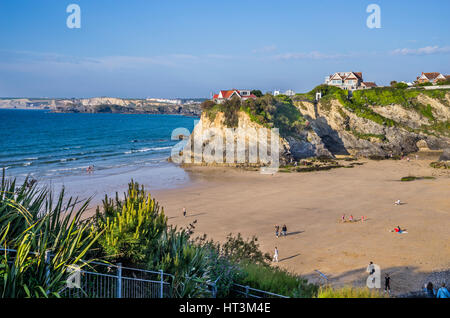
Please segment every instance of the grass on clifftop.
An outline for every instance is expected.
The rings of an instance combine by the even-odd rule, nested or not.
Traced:
[[[417,112],[431,121],[431,125],[422,127],[422,131],[430,134],[433,132],[447,133],[450,129],[450,122],[439,122],[433,114],[431,105],[418,102],[418,96],[421,94],[437,100],[446,106],[450,107],[446,97],[450,90],[446,89],[434,90],[425,90],[421,88],[407,89],[391,87],[379,87],[370,89],[354,91],[351,99],[348,98],[348,91],[333,86],[323,85],[319,85],[309,92],[304,94],[296,94],[293,98],[294,101],[299,101],[306,100],[312,102],[314,101],[316,92],[321,92],[322,96],[320,104],[324,110],[331,110],[331,100],[338,100],[348,111],[352,112],[359,117],[368,119],[379,124],[391,127],[398,126],[413,132],[413,129],[400,124],[373,111],[371,106],[384,106],[396,104],[413,111]],[[381,139],[381,136],[366,136],[369,137],[376,137]],[[340,111],[344,118],[347,116]]]
[[[375,290],[367,288],[368,287],[362,288],[353,287],[347,286],[349,287],[345,287],[338,289],[333,289],[329,287],[321,288],[318,293],[317,298],[386,298],[387,296]]]
[[[279,128],[281,136],[293,135],[304,129],[306,121],[288,96],[280,95],[275,97],[269,94],[267,94],[255,100],[251,99],[242,102],[236,97],[221,104],[216,104],[212,101],[205,101],[202,105],[202,110],[212,122],[216,116],[220,112],[224,113],[225,119],[224,124],[228,127],[237,127],[238,123],[238,114],[240,110],[247,113],[252,121],[268,128]]]

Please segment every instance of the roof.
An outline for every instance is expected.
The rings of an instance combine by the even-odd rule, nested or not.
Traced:
[[[362,82],[362,86],[363,85],[367,87],[377,87],[376,83],[374,82]]]
[[[337,76],[343,80],[345,80],[351,76],[352,75],[353,75],[357,78],[361,80],[362,80],[362,72],[337,72],[331,75],[330,74],[330,79],[331,79],[336,76]]]
[[[442,74],[438,72],[432,72],[426,73],[422,72],[422,76],[423,74],[427,79],[431,80],[436,78],[440,75]]]
[[[229,99],[235,92],[239,97],[246,98],[257,98],[254,94],[246,95],[247,96],[242,96],[240,91],[236,89],[232,89],[230,90],[221,90],[219,94],[215,94],[213,95],[213,99]],[[218,97],[221,95],[223,97]]]

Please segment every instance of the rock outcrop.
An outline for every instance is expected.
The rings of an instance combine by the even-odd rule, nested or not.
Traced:
[[[434,150],[450,148],[450,132],[447,128],[450,115],[450,104],[424,96],[419,96],[418,100],[422,100],[430,107],[434,119],[433,121],[413,109],[407,109],[399,105],[377,106],[369,106],[373,111],[385,118],[393,120],[396,124],[392,126],[384,125],[357,115],[336,100],[314,103],[304,101],[296,102],[296,106],[305,118],[309,121],[312,128],[320,138],[327,149],[334,155],[338,154],[369,157],[374,156],[386,157],[391,155],[400,155],[418,151],[420,144]],[[444,127],[439,130],[433,127]],[[448,100],[450,93],[446,94]]]
[[[426,96],[419,96],[418,101],[426,102],[426,112],[422,113],[418,110],[425,108],[409,109],[399,105],[377,106],[370,106],[364,110],[371,113],[357,112],[342,104],[336,99],[326,99],[317,103],[305,101],[294,101],[295,106],[307,122],[302,131],[279,137],[278,146],[280,165],[287,164],[295,160],[313,157],[332,158],[338,155],[349,155],[358,157],[383,158],[402,155],[415,152],[422,148],[437,150],[450,148],[450,132],[448,128],[448,121],[450,117],[450,102],[446,94],[447,101],[436,100]],[[218,161],[214,159],[215,154],[207,154],[216,141],[216,135],[223,135],[222,144],[226,143],[226,128],[223,112],[218,112],[212,121],[204,112],[187,145],[182,151],[186,162],[194,162],[193,142],[195,134],[207,136],[202,141],[200,158],[194,163],[209,165],[260,165],[259,158],[256,163],[248,159],[251,151],[247,145],[256,142],[255,131],[264,127],[251,120],[251,116],[240,110],[238,124],[234,131],[238,133],[231,138],[235,145],[239,138],[244,138],[246,142],[245,154],[247,159],[243,162],[227,162],[225,155]],[[205,132],[212,128],[216,130],[214,134],[209,135]],[[208,149],[205,154],[204,149]]]

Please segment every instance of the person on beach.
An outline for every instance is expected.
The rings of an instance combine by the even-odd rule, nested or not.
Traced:
[[[450,293],[446,287],[445,288],[445,283],[442,283],[441,288],[440,287],[437,293],[436,298],[450,298]]]
[[[354,216],[350,215],[349,220],[351,222],[353,222],[353,217]]]
[[[399,200],[398,200],[394,202],[394,205],[401,205],[401,201]]]
[[[183,216],[186,217],[186,209],[187,208],[183,207]]]
[[[364,216],[361,216],[361,221],[363,224],[364,220]]]
[[[341,218],[341,220],[344,224],[345,220],[345,214],[343,214]]]
[[[430,282],[429,281],[427,285],[426,283],[425,290],[423,291],[425,291],[427,298],[435,298],[436,296],[436,291],[435,291],[432,283]]]
[[[277,262],[278,264],[278,250],[276,246],[275,249],[273,258],[273,262]]]
[[[279,232],[280,228],[279,225],[276,224],[275,227],[275,234],[278,239],[279,236]]]
[[[282,234],[283,236],[287,236],[287,226],[284,224],[282,228]]]
[[[388,273],[386,273],[385,276],[385,286],[384,291],[389,293],[389,295],[391,290],[390,285],[390,279],[391,279]]]

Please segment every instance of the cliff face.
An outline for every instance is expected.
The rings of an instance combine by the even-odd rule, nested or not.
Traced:
[[[350,155],[358,157],[388,157],[392,155],[397,156],[414,152],[425,147],[435,150],[450,148],[450,132],[449,128],[450,114],[450,93],[446,93],[444,98],[433,98],[420,94],[409,107],[400,104],[380,105],[366,105],[356,109],[335,98],[325,98],[317,103],[305,101],[295,101],[294,105],[307,121],[304,129],[279,137],[279,155],[280,165],[291,163],[294,160],[313,157],[331,158],[337,155]],[[196,126],[187,146],[183,150],[184,162],[189,163],[223,165],[241,165],[237,163],[230,163],[225,160],[218,162],[214,160],[214,156],[202,150],[212,147],[216,141],[215,136],[219,134],[223,135],[223,145],[227,142],[225,137],[226,133],[225,117],[223,112],[219,112],[211,120],[206,113],[202,114],[200,121]],[[238,124],[234,130],[236,134],[231,139],[234,144],[240,138],[244,138],[247,143],[245,150],[246,160],[242,165],[259,165],[248,161],[249,149],[248,144],[256,141],[255,130],[265,127],[253,121],[251,116],[241,110],[238,114]],[[200,157],[194,163],[194,136],[207,135],[201,141]],[[208,135],[207,131],[212,128],[216,130],[214,134]]]
[[[277,134],[273,134],[271,130],[264,126],[253,121],[247,113],[240,111],[238,114],[238,122],[237,127],[231,128],[227,127],[224,123],[225,117],[222,112],[217,113],[213,121],[204,113],[203,113],[181,153],[183,158],[178,163],[188,164],[236,166],[270,166],[274,164],[273,159],[277,160],[277,165],[285,165],[290,163],[299,156],[303,158],[312,157],[331,157],[332,155],[326,148],[321,139],[313,130],[306,130],[299,134],[294,136],[282,137]],[[219,149],[218,144],[222,144],[225,150],[227,143],[233,144],[231,157],[226,157],[231,153],[229,148],[217,157],[215,152],[210,149]],[[239,141],[243,144],[242,148],[238,145]],[[266,153],[269,158],[269,162],[267,162]],[[238,153],[243,159],[239,160]],[[193,144],[198,143],[198,148]],[[257,144],[259,147],[251,147]],[[276,159],[271,155],[277,155]]]
[[[317,103],[303,102],[296,102],[296,106],[305,118],[309,120],[311,127],[320,138],[328,150],[333,154],[348,154],[358,156],[380,156],[399,155],[418,151],[418,143],[425,143],[428,148],[435,150],[450,148],[450,132],[448,128],[450,119],[450,93],[446,93],[445,99],[441,100],[419,95],[417,101],[424,111],[420,111],[414,108],[394,104],[383,106],[368,106],[372,111],[386,119],[391,120],[395,123],[388,125],[371,120],[369,116],[364,117],[356,113],[335,99]]]

